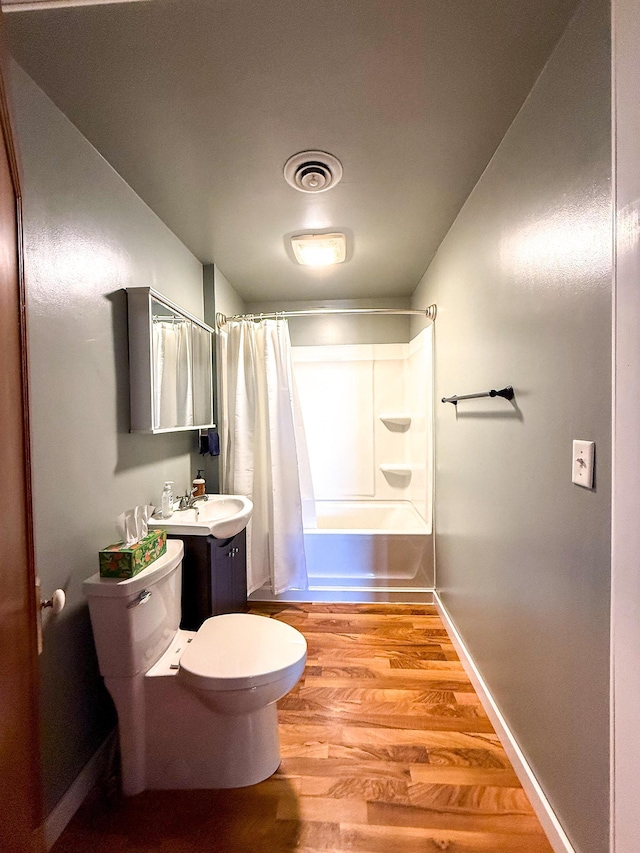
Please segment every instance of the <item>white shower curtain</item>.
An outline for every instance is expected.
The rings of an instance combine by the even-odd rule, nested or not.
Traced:
[[[158,428],[169,428],[177,426],[188,426],[193,424],[193,399],[191,379],[192,374],[191,367],[190,322],[186,321],[154,321],[153,328],[154,368],[155,372],[154,383],[154,425]]]
[[[248,530],[247,565],[249,594],[266,584],[276,595],[290,589],[306,589],[308,585],[302,524],[309,526],[315,523],[310,470],[302,421],[293,374],[288,326],[285,319],[256,321],[246,320],[229,322],[226,330],[220,334],[223,414],[222,423],[222,479],[224,492],[247,495],[253,501],[254,509]]]

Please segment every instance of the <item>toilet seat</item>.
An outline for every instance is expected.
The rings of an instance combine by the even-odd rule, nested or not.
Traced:
[[[271,683],[286,677],[295,671],[305,659],[307,647],[306,641],[301,633],[287,624],[266,617],[249,614],[234,613],[211,617],[204,622],[180,657],[178,676],[197,689],[218,691],[248,689]]]

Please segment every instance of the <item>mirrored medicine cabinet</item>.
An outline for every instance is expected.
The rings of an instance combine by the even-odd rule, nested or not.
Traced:
[[[131,432],[161,433],[213,427],[213,352],[214,330],[149,287],[127,288],[129,343]]]

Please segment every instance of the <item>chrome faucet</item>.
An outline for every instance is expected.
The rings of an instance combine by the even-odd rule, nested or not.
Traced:
[[[180,496],[179,500],[178,511],[181,511],[193,508],[198,500],[208,501],[208,495],[195,495],[196,487],[191,490],[192,493],[186,492],[184,496]]]

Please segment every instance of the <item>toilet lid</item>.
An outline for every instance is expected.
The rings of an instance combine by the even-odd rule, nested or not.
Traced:
[[[307,647],[305,639],[301,633],[289,625],[270,618],[249,614],[235,613],[211,617],[204,622],[180,658],[180,669],[192,684],[202,689],[217,690],[243,689],[269,683],[277,680],[304,661]]]

